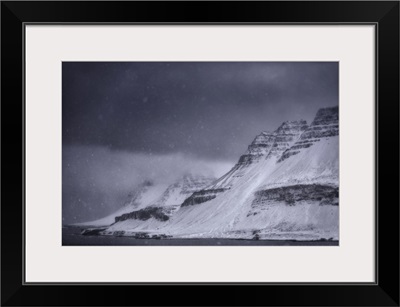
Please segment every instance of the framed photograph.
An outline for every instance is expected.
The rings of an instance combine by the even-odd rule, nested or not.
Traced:
[[[1,3],[2,99],[1,305],[8,306],[101,306],[152,305],[399,306],[399,5],[398,1],[198,2],[96,2],[21,2],[5,1]]]

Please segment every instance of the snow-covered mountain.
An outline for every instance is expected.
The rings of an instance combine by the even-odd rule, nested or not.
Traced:
[[[129,213],[135,212],[135,216],[144,216],[148,215],[151,217],[168,216],[178,209],[185,199],[195,192],[202,189],[211,183],[215,178],[187,174],[182,178],[171,185],[159,183],[155,183],[151,181],[145,181],[136,188],[133,192],[129,194],[124,204],[120,209],[106,217],[93,221],[83,223],[75,224],[77,226],[108,226],[114,223],[117,219],[120,221],[129,218]]]
[[[298,121],[285,121],[278,129],[273,132],[263,132],[255,138],[253,142],[248,147],[248,149],[245,154],[241,156],[238,162],[230,171],[215,182],[201,191],[193,194],[191,198],[187,199],[183,206],[193,203],[200,203],[204,200],[208,200],[216,197],[216,195],[226,190],[233,188],[237,183],[242,181],[241,178],[253,172],[257,172],[258,166],[261,161],[270,160],[275,162],[275,158],[280,156],[285,150],[289,149],[294,142],[298,140],[302,132],[303,132],[308,128],[306,121],[302,120]]]
[[[263,132],[254,139],[245,154],[241,156],[237,164],[226,174],[214,182],[206,184],[202,189],[194,189],[183,197],[175,197],[175,192],[166,190],[161,198],[144,208],[138,208],[115,217],[115,223],[109,226],[102,234],[130,235],[141,232],[188,238],[246,238],[269,239],[293,239],[302,240],[331,239],[339,240],[339,152],[338,107],[319,109],[313,122],[309,125],[303,120],[285,122],[273,132]],[[164,196],[175,201],[161,201]]]

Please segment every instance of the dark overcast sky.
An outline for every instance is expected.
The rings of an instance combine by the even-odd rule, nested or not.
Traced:
[[[306,119],[310,121],[319,107],[338,105],[338,63],[318,63],[190,62],[159,63],[155,62],[127,63],[111,63],[65,62],[63,66],[63,144],[102,145],[112,149],[123,149],[128,151],[150,153],[181,152],[210,157],[236,159],[243,151],[256,134],[264,130],[274,130],[284,120]]]
[[[225,170],[227,165],[233,165],[258,133],[265,130],[274,131],[283,121],[302,119],[311,122],[319,108],[338,105],[338,63],[316,62],[309,63],[301,62],[144,62],[64,62],[62,68],[63,203],[64,222],[81,221],[100,217],[121,205],[122,200],[135,185],[148,177],[172,180],[170,174],[178,175],[193,169],[203,169],[208,166],[213,169]]]

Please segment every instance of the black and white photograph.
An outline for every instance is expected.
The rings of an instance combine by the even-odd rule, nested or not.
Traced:
[[[176,246],[248,246],[252,245],[273,246],[339,246],[339,62],[62,62],[62,245],[67,246],[141,245]]]
[[[399,306],[399,128],[399,1],[390,1],[200,1],[5,1],[1,5],[1,74],[6,77],[1,80],[2,173],[0,306]]]

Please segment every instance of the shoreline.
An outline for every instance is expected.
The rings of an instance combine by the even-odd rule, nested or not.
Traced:
[[[96,234],[81,234],[80,232],[70,233],[66,231],[70,227],[63,227],[62,240],[62,245],[65,246],[127,246],[339,246],[339,240],[333,240],[322,239],[314,240],[302,240],[290,239],[286,240],[268,239],[259,239],[233,238],[189,238],[157,237],[153,238],[149,237],[104,235]],[[79,227],[73,227],[78,231]]]

